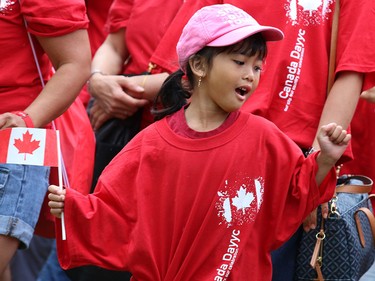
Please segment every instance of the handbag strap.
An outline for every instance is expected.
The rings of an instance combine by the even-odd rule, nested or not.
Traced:
[[[41,84],[44,89],[45,85],[43,77],[40,66],[36,53],[34,43],[31,36],[30,32],[28,30],[28,25],[26,20],[24,16],[23,19],[23,21],[25,26],[28,38],[32,51],[32,52],[37,69],[39,77],[40,78]],[[19,0],[19,4],[21,5],[20,0]]]
[[[45,85],[40,65],[38,59],[35,49],[34,43],[31,36],[30,32],[28,30],[28,25],[26,20],[24,16],[23,19],[26,30],[28,37],[29,42],[31,47],[34,59],[34,60],[38,73],[42,87],[44,89]],[[62,154],[63,153],[60,153],[61,157],[61,166],[63,181],[64,186],[66,187],[70,187],[69,181],[66,169],[64,160]],[[56,126],[54,121],[52,121],[52,129],[57,130]],[[20,0],[19,0],[19,4],[21,5]]]
[[[373,184],[373,180],[370,178],[366,176],[362,175],[349,175],[347,179],[360,181],[364,184],[358,184],[360,185],[354,184],[345,184],[337,185],[336,188],[336,193],[353,193],[351,194],[358,193],[370,193],[372,189]]]
[[[370,209],[365,207],[362,207],[355,211],[354,216],[358,233],[360,241],[362,248],[364,248],[366,243],[365,238],[363,232],[361,221],[359,215],[360,212],[364,213],[369,221],[372,233],[374,246],[375,244],[375,219],[374,215]],[[369,195],[368,199],[373,198],[375,198],[375,194],[370,194],[372,195]]]

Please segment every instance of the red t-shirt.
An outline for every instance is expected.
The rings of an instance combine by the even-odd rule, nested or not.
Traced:
[[[107,20],[107,16],[113,0],[101,1],[103,0],[86,0],[87,15],[90,21],[88,31],[91,47],[91,51],[94,56],[96,51],[101,45],[108,34],[107,29],[106,31],[105,25]]]
[[[351,123],[352,146],[354,157],[352,161],[345,163],[341,169],[341,174],[361,174],[369,177],[375,182],[375,109],[375,103],[371,103],[360,99]],[[375,72],[372,73],[365,76],[365,90],[375,86]],[[375,199],[372,199],[373,205],[375,208]],[[375,188],[374,186],[371,193],[375,193]]]
[[[165,32],[184,1],[178,0],[165,1],[161,0],[157,1],[132,0],[114,0],[109,13],[107,25],[108,32],[114,32],[124,27],[126,28],[126,45],[131,56],[129,61],[124,67],[124,74],[139,74],[148,70],[148,66],[150,58]]]
[[[36,65],[23,20],[23,17],[27,20],[28,30],[31,34],[39,36],[61,36],[79,29],[87,28],[88,24],[84,2],[79,0],[59,0],[53,1],[31,0],[22,0],[21,4],[17,1],[1,1],[0,12],[0,48],[1,52],[0,75],[0,113],[18,110],[24,110],[38,95],[42,88]],[[51,66],[47,57],[43,50],[36,40],[34,41],[37,57],[42,71],[44,80],[47,81],[49,77]]]
[[[353,9],[357,14],[356,21],[348,18],[344,21],[340,22],[340,31],[343,35],[341,38],[342,60],[342,64],[337,68],[340,70],[354,69],[360,72],[366,72],[363,89],[366,90],[375,86],[375,54],[374,50],[375,30],[373,23],[375,19],[374,13],[375,9],[375,1],[344,1],[343,5],[352,11]],[[346,163],[341,170],[342,174],[360,174],[368,176],[375,181],[375,104],[360,100],[351,123],[352,144],[353,150],[354,160]],[[371,193],[375,193],[374,187]],[[375,204],[375,199],[372,203]]]
[[[92,264],[111,269],[126,270],[132,272],[134,280],[150,281],[193,280],[247,280],[250,275],[252,280],[271,280],[270,251],[277,248],[293,234],[307,214],[321,203],[332,198],[336,179],[334,169],[318,188],[315,179],[317,168],[314,154],[306,159],[296,145],[270,122],[260,117],[241,112],[235,120],[227,119],[232,125],[214,135],[200,138],[187,138],[175,133],[168,124],[174,118],[184,118],[181,112],[152,124],[140,132],[111,162],[104,171],[93,194],[85,196],[71,189],[67,190],[64,212],[67,240],[63,242],[58,236],[57,243],[59,260],[63,268]]]

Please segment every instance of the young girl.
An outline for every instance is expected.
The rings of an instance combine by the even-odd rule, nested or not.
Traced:
[[[51,185],[49,195],[51,211],[58,218],[64,210],[67,236],[67,241],[57,240],[60,264],[65,268],[88,264],[94,264],[108,268],[131,271],[135,280],[149,281],[168,280],[271,280],[271,268],[270,251],[278,247],[294,233],[306,215],[319,205],[332,197],[336,181],[333,167],[347,146],[351,136],[333,123],[322,127],[319,136],[321,150],[305,158],[298,147],[274,125],[262,118],[238,110],[257,87],[266,54],[266,41],[281,40],[283,33],[276,28],[260,25],[249,15],[230,4],[208,6],[195,13],[183,30],[177,49],[181,69],[167,80],[159,96],[162,107],[154,110],[159,120],[142,131],[126,146],[104,171],[93,194],[85,196],[70,189],[63,190]]]

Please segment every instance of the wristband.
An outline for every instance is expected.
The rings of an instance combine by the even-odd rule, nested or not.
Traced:
[[[317,151],[314,147],[310,147],[307,151],[304,152],[304,155],[306,158],[311,154]]]
[[[22,111],[17,111],[13,112],[10,112],[22,118],[25,123],[27,128],[34,128],[34,124],[32,120],[28,114],[26,112]]]
[[[91,71],[91,73],[86,82],[87,86],[89,86],[90,82],[90,80],[94,75],[98,73],[99,74],[104,75],[104,73],[102,71],[95,69]]]
[[[92,70],[90,75],[87,80],[88,82],[92,76],[98,73],[102,75],[104,75],[104,74],[101,70],[95,69],[93,70]]]

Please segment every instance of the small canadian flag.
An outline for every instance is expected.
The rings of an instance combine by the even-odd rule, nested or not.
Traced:
[[[58,166],[58,149],[57,145],[58,135],[58,131],[50,129],[26,128],[16,127],[18,128],[11,128],[0,130],[0,163],[46,166]]]

